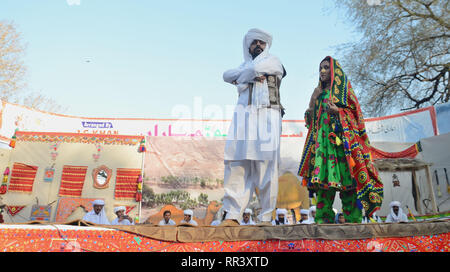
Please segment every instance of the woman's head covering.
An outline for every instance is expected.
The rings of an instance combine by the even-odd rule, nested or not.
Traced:
[[[255,28],[251,29],[250,29],[244,37],[243,42],[243,47],[244,59],[246,62],[249,61],[254,60],[249,52],[249,50],[251,43],[255,40],[260,40],[266,42],[266,47],[264,50],[257,58],[259,58],[267,55],[269,49],[270,49],[272,42],[272,35],[263,30]]]

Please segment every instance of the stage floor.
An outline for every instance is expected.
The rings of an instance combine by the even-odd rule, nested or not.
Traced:
[[[0,250],[7,252],[157,252],[377,252],[449,252],[450,220],[421,223],[391,224],[350,224],[337,227],[332,225],[301,225],[281,227],[277,226],[237,227],[192,227],[181,226],[175,227],[136,226],[132,228],[120,227],[122,230],[95,226],[53,225],[32,224],[0,225]],[[370,235],[370,231],[364,233],[363,229],[374,229],[378,231],[380,237],[363,238],[364,235]],[[301,237],[305,230],[314,234],[313,238]],[[393,233],[392,237],[385,237],[389,234],[382,231],[389,228]],[[354,233],[355,240],[348,237],[356,229],[360,229],[360,233]],[[412,235],[405,232],[413,229],[420,232],[416,235]],[[339,239],[332,239],[316,238],[325,235]],[[196,240],[202,235],[207,235],[203,241]],[[214,238],[225,234],[225,239]],[[252,231],[256,236],[248,236]],[[399,234],[400,229],[405,230]],[[267,235],[262,240],[262,235]],[[236,234],[243,237],[235,237]],[[181,241],[189,239],[192,241]]]

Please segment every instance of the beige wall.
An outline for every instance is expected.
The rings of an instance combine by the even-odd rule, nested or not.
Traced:
[[[38,170],[34,181],[32,194],[9,192],[2,196],[3,203],[10,205],[27,205],[24,209],[12,218],[6,211],[3,214],[5,223],[20,222],[24,222],[29,221],[32,205],[36,203],[36,197],[41,205],[46,205],[54,201],[52,205],[52,210],[51,221],[55,220],[59,197],[58,195],[63,166],[65,165],[82,166],[88,166],[81,198],[102,198],[106,201],[105,209],[110,222],[116,217],[113,211],[115,205],[125,205],[129,206],[136,205],[136,208],[131,211],[130,216],[134,217],[138,215],[139,211],[139,203],[131,200],[118,200],[114,199],[116,172],[117,168],[142,168],[143,154],[137,152],[138,146],[120,145],[112,145],[102,144],[102,150],[100,153],[100,157],[96,163],[92,155],[97,152],[95,144],[70,143],[61,143],[57,149],[58,155],[54,162],[51,157],[51,143],[43,142],[24,142],[18,141],[15,148],[11,151],[9,162],[10,170],[15,162],[38,166]],[[97,189],[93,187],[92,171],[100,165],[105,165],[112,170],[112,176],[109,182],[109,187],[104,189]],[[53,182],[43,182],[45,168],[54,165],[55,171]],[[80,219],[84,214],[79,208],[68,218],[69,220]],[[1,154],[3,154],[0,150],[0,163],[3,163]],[[4,163],[1,172],[5,169],[7,163]]]

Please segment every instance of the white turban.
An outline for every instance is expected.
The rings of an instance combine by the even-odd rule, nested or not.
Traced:
[[[251,43],[255,40],[260,40],[266,42],[266,49],[259,55],[266,55],[268,50],[271,46],[272,42],[272,35],[260,29],[255,28],[251,29],[250,29],[244,37],[243,43],[244,59],[245,61],[249,61],[253,59],[248,49],[250,48]],[[266,52],[266,54],[263,53]]]
[[[287,210],[285,209],[277,209],[276,212],[277,217],[279,214],[282,214],[286,216],[287,214]]]
[[[300,215],[301,214],[309,215],[309,210],[303,209],[301,209],[300,211]]]
[[[92,203],[92,205],[99,205],[104,206],[105,204],[104,200],[98,199],[96,201],[95,199]]]
[[[193,211],[189,209],[185,210],[184,211],[184,215],[190,215],[192,218],[193,214]]]
[[[255,223],[253,221],[251,216],[253,213],[251,209],[248,208],[244,210],[243,214],[250,214],[249,220],[250,221],[246,222],[244,220],[243,218],[240,224],[243,225],[255,225]]]
[[[118,213],[117,212],[122,210],[123,211],[125,212],[126,211],[126,207],[122,206],[118,206],[120,207],[115,207],[114,209],[114,213]]]
[[[105,213],[105,211],[103,207],[102,208],[98,215],[94,209],[84,215],[83,220],[88,221],[92,223],[99,224],[107,224],[109,225],[110,223]],[[104,206],[105,204],[105,202],[103,200],[99,199],[92,202],[93,206],[98,205]]]
[[[391,211],[390,214],[391,219],[390,220],[386,220],[386,222],[408,222],[407,215],[403,213],[403,211],[401,207],[401,203],[398,201],[392,201],[390,204]],[[397,213],[396,215],[393,209],[394,205],[395,206],[399,207],[398,215]],[[389,219],[388,217],[387,219]]]

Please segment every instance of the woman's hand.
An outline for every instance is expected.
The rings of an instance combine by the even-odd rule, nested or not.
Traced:
[[[327,103],[328,107],[327,108],[327,112],[331,114],[337,114],[339,113],[339,109],[330,99]]]
[[[314,90],[312,97],[315,101],[323,92],[323,89],[319,86],[317,86]]]
[[[308,108],[308,110],[307,108],[304,114],[306,116],[308,114],[312,114],[313,110],[312,108]]]
[[[320,89],[320,86],[317,86],[314,90],[313,94],[311,96],[309,104],[309,109],[306,111],[314,109],[316,101],[320,95],[321,95],[323,91],[321,87]]]

